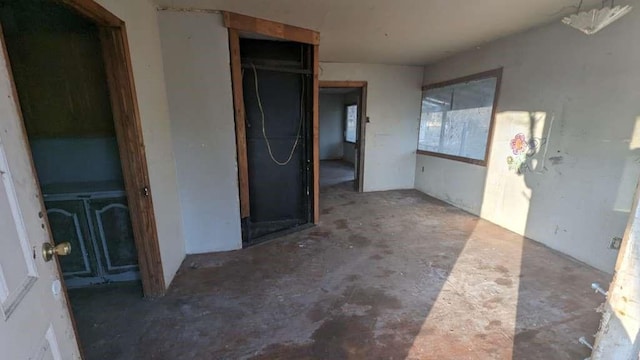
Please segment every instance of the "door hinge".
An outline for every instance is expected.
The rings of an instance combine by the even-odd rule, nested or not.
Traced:
[[[150,191],[148,187],[147,186],[143,187],[142,192],[142,193],[145,197],[149,197],[150,195]]]

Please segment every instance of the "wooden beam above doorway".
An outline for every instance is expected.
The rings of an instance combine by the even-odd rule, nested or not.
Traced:
[[[320,36],[319,32],[272,21],[224,11],[223,14],[225,27],[239,31],[253,33],[280,39],[314,45],[319,45],[320,40]]]
[[[272,21],[229,12],[223,11],[224,25],[228,28],[230,56],[230,65],[232,77],[232,87],[236,132],[240,209],[241,220],[250,217],[250,204],[249,181],[246,135],[245,128],[246,124],[242,84],[242,66],[240,56],[240,39],[243,34],[255,34],[283,40],[313,45],[312,52],[313,95],[312,141],[313,177],[312,181],[313,203],[313,209],[312,220],[316,225],[319,221],[320,210],[319,205],[319,164],[318,111],[319,61],[319,44],[320,36],[318,32]]]

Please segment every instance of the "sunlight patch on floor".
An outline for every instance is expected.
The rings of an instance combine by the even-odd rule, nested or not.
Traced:
[[[407,359],[443,359],[447,358],[482,359],[509,359],[512,355],[517,311],[519,279],[522,251],[522,240],[505,244],[499,252],[504,253],[504,247],[508,248],[509,257],[495,258],[496,251],[488,247],[486,237],[492,234],[486,230],[478,231],[484,224],[479,224],[470,237],[442,288],[410,350]]]

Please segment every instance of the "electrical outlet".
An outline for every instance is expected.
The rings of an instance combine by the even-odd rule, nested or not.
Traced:
[[[422,171],[424,174],[424,166],[422,166]]]
[[[622,240],[623,239],[619,237],[615,237],[611,239],[609,246],[610,249],[614,249],[616,250],[620,249]]]

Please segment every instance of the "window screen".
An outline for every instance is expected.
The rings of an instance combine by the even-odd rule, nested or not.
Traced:
[[[418,151],[430,155],[444,155],[444,157],[484,164],[486,161],[487,145],[492,122],[493,107],[500,76],[499,72],[494,72],[468,77],[459,81],[448,82],[444,85],[427,87],[423,90]]]

